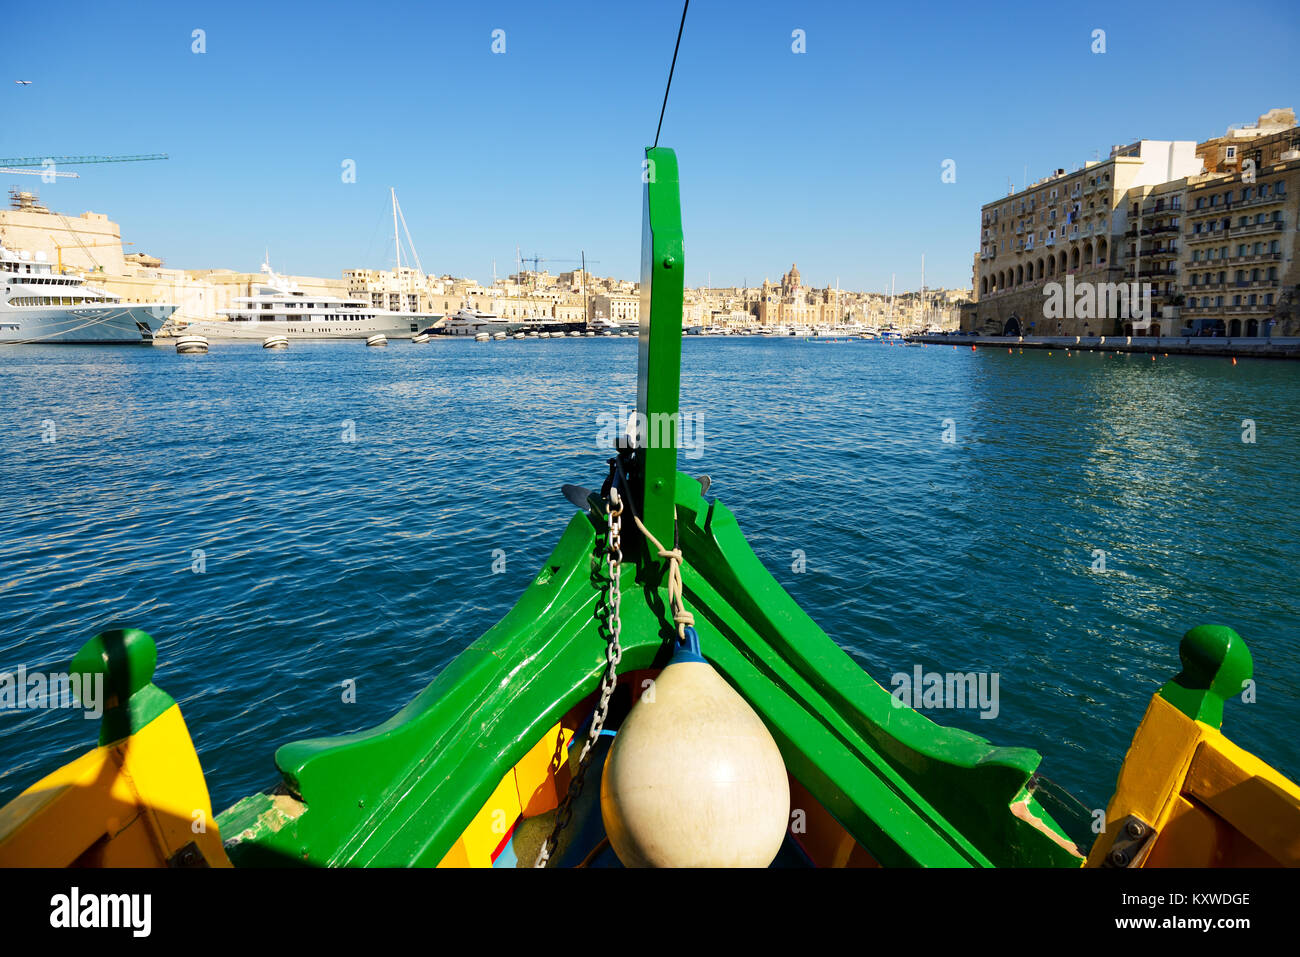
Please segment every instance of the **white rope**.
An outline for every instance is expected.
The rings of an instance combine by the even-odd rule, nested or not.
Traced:
[[[685,642],[685,627],[694,625],[694,616],[685,608],[681,572],[683,557],[680,548],[666,549],[646,527],[637,515],[633,514],[633,518],[638,528],[646,538],[657,550],[659,557],[667,560],[669,564],[668,575],[668,592],[679,639]]]

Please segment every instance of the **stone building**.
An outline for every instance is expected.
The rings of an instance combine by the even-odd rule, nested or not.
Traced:
[[[1198,321],[1229,336],[1300,336],[1300,265],[1297,261],[1297,229],[1300,224],[1300,150],[1290,146],[1297,129],[1277,135],[1275,143],[1255,142],[1262,158],[1254,168],[1221,176],[1213,176],[1187,186],[1184,202],[1186,209],[1182,236],[1183,312],[1187,323]],[[1268,147],[1287,146],[1269,153]]]
[[[1115,146],[1106,161],[1090,162],[1069,174],[1060,168],[1051,175],[982,208],[979,261],[972,305],[963,310],[962,329],[988,334],[1087,335],[1115,333],[1135,309],[1114,310],[1114,298],[1102,309],[1093,304],[1076,309],[1068,295],[1065,313],[1047,308],[1053,288],[1069,281],[1072,288],[1098,290],[1124,282],[1123,249],[1116,249],[1129,229],[1127,195],[1133,187],[1152,186],[1200,173],[1195,141],[1142,141],[1126,146]]]

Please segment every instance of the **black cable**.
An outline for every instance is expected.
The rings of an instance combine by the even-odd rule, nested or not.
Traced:
[[[682,16],[667,83],[661,112],[654,142],[654,147],[657,147],[667,102],[676,60],[684,27],[689,0],[685,0]]]

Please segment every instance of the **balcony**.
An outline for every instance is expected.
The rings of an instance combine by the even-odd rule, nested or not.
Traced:
[[[1235,226],[1231,227],[1234,235],[1239,236],[1272,232],[1280,232],[1284,231],[1284,223],[1281,221],[1269,221],[1262,223],[1253,223],[1242,226]]]
[[[1248,200],[1243,200],[1236,203],[1237,207],[1242,208],[1280,204],[1285,203],[1288,197],[1284,194],[1280,195],[1276,194],[1266,197],[1255,196]]]

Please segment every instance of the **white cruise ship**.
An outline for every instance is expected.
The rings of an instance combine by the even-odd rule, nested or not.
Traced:
[[[276,274],[265,261],[260,270],[268,276],[254,296],[235,298],[235,308],[216,311],[228,318],[221,320],[201,320],[175,324],[177,334],[198,335],[211,339],[264,339],[274,335],[298,340],[367,339],[379,333],[389,338],[412,338],[422,329],[434,327],[442,322],[443,316],[430,313],[398,312],[374,307],[363,301],[305,292],[286,277]]]
[[[3,293],[0,297],[0,343],[119,344],[151,343],[154,334],[175,310],[176,306],[168,304],[123,303],[120,298],[86,284],[84,276],[59,274],[40,252],[12,251],[0,245],[0,280],[3,284]]]

